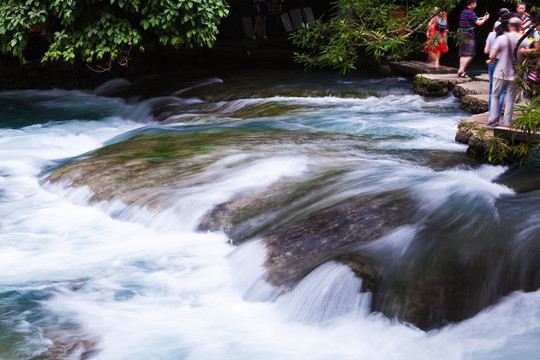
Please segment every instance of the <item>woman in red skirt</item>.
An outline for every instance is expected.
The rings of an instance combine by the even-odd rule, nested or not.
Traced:
[[[448,48],[446,44],[447,36],[447,13],[443,11],[431,19],[428,25],[427,40],[424,50],[428,55],[428,64],[437,68],[439,67],[441,55],[448,52]],[[435,8],[434,12],[438,12],[438,8]]]

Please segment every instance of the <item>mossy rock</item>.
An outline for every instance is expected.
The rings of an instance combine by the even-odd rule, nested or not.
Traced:
[[[486,152],[488,148],[488,147],[485,141],[475,136],[470,136],[467,142],[469,146],[466,153],[471,157],[479,160],[483,160],[486,161]]]
[[[484,113],[488,111],[488,95],[484,94],[481,95],[477,94],[472,95],[466,95],[461,98],[460,109],[464,110],[473,114],[477,114]]]
[[[174,135],[143,135],[104,147],[71,162],[55,170],[46,180],[52,183],[62,182],[74,187],[87,186],[93,191],[90,202],[120,200],[128,204],[143,204],[152,207],[166,199],[156,195],[151,195],[150,190],[160,187],[169,186],[200,171],[214,160],[213,147],[219,144],[220,139],[217,134],[178,134]]]
[[[151,208],[161,206],[170,202],[166,191],[155,191],[160,188],[175,186],[185,187],[201,183],[202,177],[193,176],[202,173],[211,165],[229,155],[249,153],[256,157],[258,153],[257,148],[261,147],[308,143],[327,138],[328,134],[308,133],[301,135],[297,132],[282,130],[230,130],[217,132],[165,134],[161,135],[151,134],[141,135],[106,146],[74,160],[54,170],[45,180],[54,183],[61,183],[73,187],[88,186],[93,193],[89,202],[120,200],[127,204],[135,204]],[[206,181],[213,181],[210,176]]]
[[[462,144],[468,144],[469,139],[473,136],[473,132],[467,129],[461,129],[459,127],[457,133],[456,131],[455,141]]]
[[[425,96],[438,97],[446,96],[450,92],[452,91],[457,84],[472,81],[468,78],[460,78],[453,74],[420,74],[415,76],[413,83],[413,89],[415,93]]]

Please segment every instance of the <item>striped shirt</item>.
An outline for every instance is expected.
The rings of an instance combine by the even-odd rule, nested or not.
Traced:
[[[466,8],[461,12],[459,24],[459,28],[461,29],[460,36],[467,39],[474,40],[474,30],[475,24],[478,19],[474,11],[469,8]]]

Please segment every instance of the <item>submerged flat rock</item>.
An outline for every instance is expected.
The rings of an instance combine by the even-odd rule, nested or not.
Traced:
[[[170,191],[177,184],[187,187],[201,182],[200,176],[195,179],[193,175],[202,173],[207,167],[226,156],[219,150],[225,147],[229,148],[228,154],[239,153],[265,141],[273,141],[273,131],[267,131],[268,137],[261,135],[255,140],[250,131],[231,131],[227,133],[184,133],[160,135],[152,134],[141,135],[104,147],[71,162],[55,170],[45,180],[54,183],[62,183],[72,187],[88,186],[92,192],[91,202],[119,200],[127,204],[135,204],[152,208],[170,202]],[[287,139],[288,132],[284,131],[280,136]],[[237,144],[231,148],[230,144]]]
[[[238,156],[237,162],[241,164],[248,153],[255,157],[259,146],[285,146],[289,143],[307,143],[329,138],[329,134],[307,133],[300,135],[296,132],[281,130],[232,130],[221,132],[163,134],[142,134],[126,140],[103,147],[54,170],[45,180],[53,184],[58,183],[73,187],[86,186],[93,192],[89,202],[119,200],[127,204],[134,204],[151,208],[165,206],[171,202],[170,193],[176,187],[189,187],[203,183],[205,170],[212,166],[214,170],[235,166],[236,162],[215,165],[222,159],[229,156]],[[209,182],[214,179],[211,173],[206,177]],[[342,135],[335,135],[341,139]]]
[[[104,147],[82,158],[76,160],[54,171],[46,180],[55,183],[61,182],[73,187],[88,186],[93,194],[89,201],[93,202],[119,200],[127,204],[139,204],[151,207],[163,202],[167,199],[167,195],[159,196],[160,192],[151,191],[161,187],[171,186],[181,179],[185,179],[208,164],[208,157],[196,156],[211,152],[211,146],[201,145],[201,136],[163,135],[140,136]]]

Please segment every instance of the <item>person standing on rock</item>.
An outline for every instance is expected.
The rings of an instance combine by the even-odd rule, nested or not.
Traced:
[[[438,69],[440,64],[440,59],[443,53],[448,53],[448,48],[446,44],[447,30],[447,13],[443,11],[432,18],[428,24],[427,41],[424,50],[428,55],[428,64]],[[436,13],[440,10],[436,7],[433,11]]]
[[[486,40],[484,49],[484,53],[491,57],[494,50],[493,46],[498,35],[496,29],[500,24],[501,26],[502,16],[510,12],[507,8],[500,8],[498,15],[498,19],[494,28],[494,30],[490,32]],[[495,61],[492,65],[488,66],[489,88],[489,92],[488,111],[491,107],[491,97],[493,86],[493,74],[499,58],[500,56],[500,52],[496,57]],[[501,112],[504,104],[505,90],[503,90],[499,102],[499,112]]]
[[[468,77],[465,71],[467,67],[476,55],[476,46],[474,30],[474,26],[480,26],[489,19],[489,13],[486,13],[484,17],[478,18],[474,11],[477,5],[477,0],[467,0],[467,7],[461,12],[459,24],[459,33],[461,44],[459,47],[459,69],[457,75],[464,78]]]
[[[252,39],[255,40],[257,39],[257,33],[265,40],[267,39],[266,32],[266,20],[269,12],[269,8],[267,0],[254,0],[255,18],[253,29],[253,34]]]
[[[517,96],[519,95],[514,82],[516,78],[513,60],[514,49],[516,45],[521,37],[520,31],[522,22],[520,16],[514,13],[509,13],[502,16],[502,25],[508,32],[497,37],[493,46],[493,51],[486,63],[490,67],[495,61],[499,53],[500,57],[493,74],[494,82],[491,98],[491,107],[489,110],[489,114],[487,126],[494,127],[499,125],[499,103],[498,101],[503,90],[506,90],[505,103],[505,112],[503,120],[503,125],[510,125],[513,115],[513,109]],[[520,49],[529,46],[525,41],[520,44]]]

